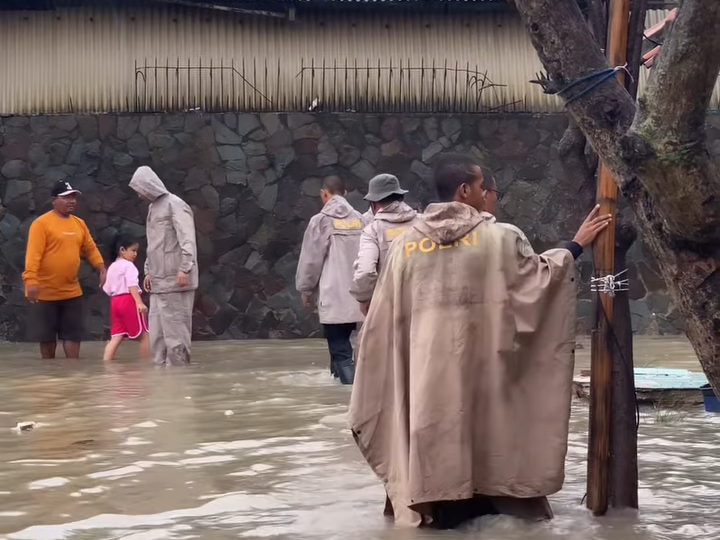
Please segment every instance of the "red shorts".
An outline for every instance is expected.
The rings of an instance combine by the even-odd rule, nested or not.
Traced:
[[[124,336],[133,339],[137,338],[144,332],[148,332],[148,327],[145,315],[140,313],[137,308],[135,301],[130,293],[111,297],[111,337]]]

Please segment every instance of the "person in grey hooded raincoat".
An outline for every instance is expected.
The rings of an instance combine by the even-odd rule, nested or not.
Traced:
[[[361,237],[358,255],[354,265],[354,274],[350,292],[360,304],[361,312],[366,316],[379,274],[392,241],[414,224],[417,212],[403,201],[407,191],[401,188],[398,178],[390,174],[380,174],[370,180],[365,200],[370,202],[374,218],[364,229]]]
[[[179,197],[170,193],[157,175],[150,167],[142,166],[137,169],[130,182],[130,187],[144,200],[150,203],[147,217],[146,230],[148,246],[144,272],[144,289],[150,293],[149,326],[150,344],[155,363],[162,365],[182,365],[190,362],[192,315],[195,292],[198,286],[197,248],[193,213],[190,207]]]
[[[331,372],[344,384],[352,384],[354,377],[353,350],[350,339],[352,333],[363,319],[358,304],[349,292],[353,274],[353,263],[357,255],[363,226],[362,215],[354,209],[344,197],[345,187],[342,179],[336,176],[330,176],[324,179],[320,195],[324,205],[321,211],[310,220],[304,236],[296,277],[296,288],[301,293],[304,306],[309,307],[316,292],[319,318],[324,330],[331,358]]]

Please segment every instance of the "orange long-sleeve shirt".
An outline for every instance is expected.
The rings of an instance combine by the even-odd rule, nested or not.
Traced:
[[[35,285],[39,286],[39,301],[55,301],[75,298],[83,295],[78,280],[78,274],[82,254],[95,269],[104,266],[103,258],[98,250],[84,221],[76,216],[62,217],[51,211],[36,219],[30,226],[23,279],[26,287]]]

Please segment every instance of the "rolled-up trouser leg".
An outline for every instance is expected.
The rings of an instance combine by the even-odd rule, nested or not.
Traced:
[[[167,351],[165,345],[163,330],[162,317],[162,295],[155,294],[151,294],[148,318],[149,341],[152,355],[155,364],[160,365],[165,364]]]
[[[187,365],[190,361],[192,313],[195,291],[165,293],[153,295],[156,299],[157,310],[162,333],[163,345],[165,352],[164,360],[160,362],[169,365]]]

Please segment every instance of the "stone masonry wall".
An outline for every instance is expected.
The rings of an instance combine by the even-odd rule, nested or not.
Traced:
[[[320,209],[319,189],[322,176],[336,172],[347,180],[350,201],[360,210],[367,208],[361,197],[371,176],[382,171],[396,174],[410,191],[409,202],[420,209],[434,199],[430,167],[438,155],[449,150],[468,152],[494,170],[505,197],[499,205],[498,218],[522,227],[538,251],[570,238],[583,216],[577,205],[577,186],[563,176],[555,147],[566,126],[565,115],[449,116],[379,116],[348,114],[186,114],[120,116],[113,115],[10,117],[0,119],[0,339],[25,340],[31,323],[21,281],[27,232],[34,217],[50,209],[49,189],[57,179],[67,179],[84,192],[77,215],[85,219],[102,250],[117,231],[127,231],[143,237],[146,209],[127,186],[136,167],[145,164],[152,166],[172,192],[184,198],[195,211],[201,275],[193,322],[195,339],[234,338],[291,338],[318,334],[317,318],[304,311],[294,287],[294,275],[303,233],[308,220]],[[630,274],[633,321],[637,332],[675,333],[683,328],[650,256],[639,242],[631,252]],[[87,338],[106,338],[109,330],[108,299],[99,289],[93,272],[85,264],[80,276],[85,293]],[[584,279],[580,292],[580,331],[588,331],[591,303],[587,283],[591,270],[590,257],[586,254],[579,264]]]

